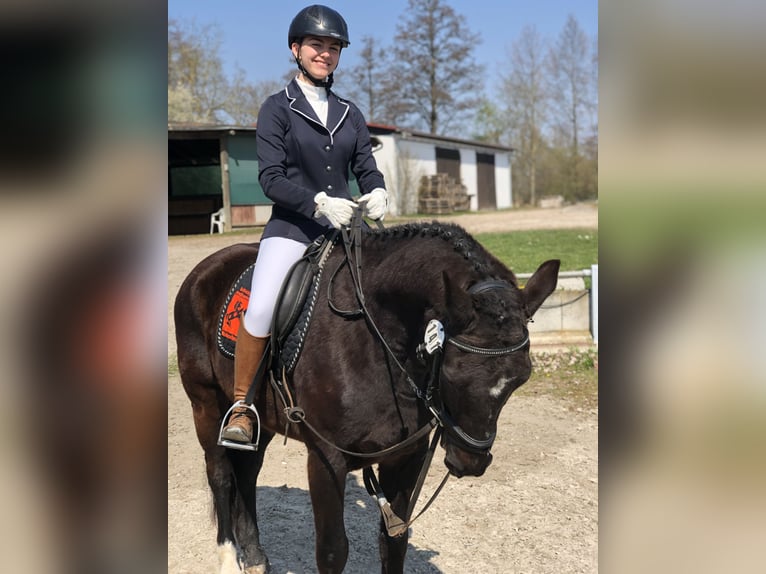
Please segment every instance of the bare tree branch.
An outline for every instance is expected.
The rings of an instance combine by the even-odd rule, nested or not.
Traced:
[[[392,72],[382,84],[385,96],[386,116],[399,123],[408,122],[413,127],[424,127],[431,133],[445,133],[452,127],[457,127],[461,120],[476,110],[480,102],[482,68],[473,59],[474,46],[479,42],[479,35],[471,32],[468,28],[464,17],[459,15],[442,0],[409,0],[406,16],[399,24],[392,49],[396,66],[392,66]]]
[[[568,148],[568,177],[571,187],[568,193],[575,198],[586,195],[581,158],[581,144],[584,137],[588,112],[595,107],[595,95],[593,91],[593,81],[592,58],[589,53],[589,40],[574,16],[570,15],[555,44],[549,52],[549,67],[552,79],[552,96],[555,103],[556,119],[556,133],[561,143],[565,143]]]
[[[510,129],[512,145],[516,148],[516,178],[523,198],[533,205],[537,203],[537,170],[544,144],[543,139],[543,128],[548,120],[550,109],[550,89],[545,64],[546,44],[535,27],[526,26],[510,50],[508,61],[511,68],[505,76],[501,76],[504,93],[508,94],[507,116]]]

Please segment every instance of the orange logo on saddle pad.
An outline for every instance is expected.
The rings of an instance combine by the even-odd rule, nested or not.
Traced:
[[[249,302],[250,290],[240,287],[232,296],[227,307],[221,326],[221,336],[232,341],[236,341],[242,315],[246,310]]]

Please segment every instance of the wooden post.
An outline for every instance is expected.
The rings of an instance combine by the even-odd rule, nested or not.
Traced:
[[[223,205],[225,218],[224,225],[224,231],[232,231],[232,218],[230,187],[229,166],[228,161],[229,157],[228,152],[228,140],[229,134],[224,134],[220,136],[220,161],[222,184]]]

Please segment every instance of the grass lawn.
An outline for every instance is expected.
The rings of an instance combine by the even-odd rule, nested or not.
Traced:
[[[598,263],[598,230],[590,229],[557,229],[547,230],[518,231],[503,233],[481,233],[473,235],[483,246],[516,273],[533,273],[541,263],[549,259],[561,259],[561,271],[575,271],[590,268],[592,264]]]

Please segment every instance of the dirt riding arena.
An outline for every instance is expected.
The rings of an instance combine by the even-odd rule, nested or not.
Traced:
[[[598,486],[597,461],[597,411],[571,411],[562,400],[547,395],[513,396],[505,407],[499,421],[493,463],[481,478],[450,479],[433,506],[412,526],[405,572],[418,574],[513,573],[538,574],[597,573]],[[202,452],[194,433],[189,402],[183,392],[178,375],[169,377],[168,445],[168,572],[175,574],[211,574],[217,571],[215,532]],[[262,542],[276,574],[315,572],[313,524],[305,468],[306,455],[301,444],[289,439],[285,446],[279,436],[270,445],[258,485],[259,521]],[[470,232],[549,228],[597,228],[597,209],[590,204],[554,208],[465,215],[451,218]],[[351,545],[346,573],[367,574],[380,570],[377,546],[378,510],[362,485],[361,473],[352,473],[347,480],[345,525]],[[171,303],[184,277],[201,258],[231,243],[257,241],[258,235],[218,235],[169,238],[169,357],[176,355]],[[422,496],[429,496],[444,472],[443,451],[439,448]]]

